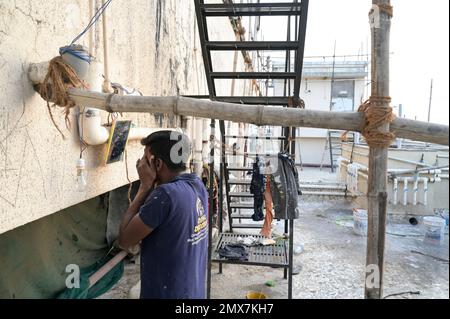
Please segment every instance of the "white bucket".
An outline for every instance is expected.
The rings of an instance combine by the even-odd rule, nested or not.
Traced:
[[[424,242],[430,244],[436,245],[440,245],[443,243],[444,237],[444,233],[446,225],[446,223],[445,219],[438,217],[424,217],[423,222],[425,230]]]
[[[353,210],[353,214],[354,224],[353,229],[355,233],[361,236],[367,236],[368,222],[368,214],[366,210],[359,209],[355,209]]]

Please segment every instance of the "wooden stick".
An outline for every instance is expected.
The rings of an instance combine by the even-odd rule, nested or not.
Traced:
[[[384,264],[385,239],[386,231],[387,197],[388,147],[370,147],[369,155],[368,206],[368,229],[366,263],[365,297],[369,299],[381,299],[383,290]],[[381,97],[390,97],[389,86],[389,41],[391,22],[391,17],[387,14],[385,10],[381,10],[381,6],[390,6],[390,0],[372,0],[374,12],[371,28],[372,48],[372,77],[371,92],[372,96]],[[387,123],[378,128],[382,132],[389,132],[391,124]],[[378,107],[374,105],[371,107]]]
[[[119,253],[108,262],[89,278],[89,288],[93,287],[98,281],[102,278],[118,264],[129,254],[125,251],[122,251]]]
[[[317,111],[275,107],[260,105],[246,105],[204,100],[182,97],[161,97],[121,96],[117,95],[111,96],[107,94],[71,89],[69,93],[70,97],[79,105],[95,107],[104,110],[116,112],[130,112],[174,114],[204,118],[213,118],[241,123],[251,123],[257,125],[273,125],[289,127],[305,127],[331,129],[360,132],[363,115],[359,113]],[[398,118],[391,125],[391,130],[396,133],[398,137],[431,143],[449,145],[449,126],[416,121]],[[106,102],[110,96],[110,103]]]

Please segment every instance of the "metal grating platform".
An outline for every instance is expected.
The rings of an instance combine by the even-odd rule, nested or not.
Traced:
[[[288,245],[286,240],[279,240],[276,244],[269,246],[261,246],[247,247],[247,251],[249,254],[248,261],[243,261],[229,260],[219,257],[218,250],[228,244],[235,244],[238,237],[246,238],[251,236],[257,239],[266,238],[259,235],[246,235],[226,233],[221,233],[212,254],[212,262],[221,263],[239,264],[259,266],[267,266],[279,268],[289,268],[288,257]]]

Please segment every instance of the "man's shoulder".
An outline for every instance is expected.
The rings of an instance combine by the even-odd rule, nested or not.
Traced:
[[[148,204],[151,202],[160,202],[165,200],[163,199],[169,199],[170,201],[170,197],[167,190],[164,186],[165,185],[159,185],[161,186],[157,186],[147,197],[144,205]]]
[[[190,192],[186,192],[186,190],[193,189],[195,193],[204,195],[206,193],[206,189],[203,183],[200,178],[197,177],[193,178],[188,178],[190,179],[185,178],[177,179],[173,182],[161,185],[164,191],[170,196],[177,196],[178,194],[182,197],[186,195],[190,194]]]

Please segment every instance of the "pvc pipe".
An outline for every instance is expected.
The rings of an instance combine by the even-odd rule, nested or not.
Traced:
[[[413,193],[413,206],[416,206],[417,204],[417,199],[418,187],[418,183],[419,179],[417,177],[414,182]]]
[[[101,125],[101,115],[100,110],[94,108],[86,107],[83,111],[79,120],[81,139],[87,144],[91,146],[103,145],[108,142],[110,134],[109,130],[105,127]],[[90,86],[90,90],[95,91],[102,92],[103,82],[102,78],[103,68],[102,64],[97,61],[92,61],[90,65],[86,81]]]
[[[403,205],[406,206],[407,206],[408,187],[408,178],[404,178],[404,182],[403,197]]]
[[[45,78],[49,68],[49,61],[45,61],[45,62],[38,63],[34,63],[30,64],[28,71],[28,76],[31,81],[34,85],[39,84],[43,82]]]
[[[206,119],[202,119],[203,123],[202,140],[202,162],[206,164],[207,163],[209,163],[210,153],[209,143],[210,137],[210,127],[208,124],[208,120]]]
[[[157,131],[166,130],[164,129],[160,129],[142,128],[131,128],[128,139],[131,140],[141,140],[147,137],[153,133]]]
[[[430,179],[426,177],[422,177],[417,179],[417,183],[424,183],[424,187],[423,194],[424,194],[423,205],[428,206],[428,185],[429,181],[436,182],[441,180],[438,178],[432,178]],[[406,184],[404,188],[404,194],[403,205],[405,206],[407,205],[408,181],[415,181],[414,177],[405,177],[401,180]],[[398,178],[394,178],[393,181],[394,185],[393,190],[393,205],[398,205]],[[364,174],[359,170],[358,175],[368,181],[368,175]],[[347,160],[343,160],[340,164],[347,169],[348,165],[344,163]],[[416,191],[416,197],[419,190],[417,185],[415,183],[414,187]],[[416,204],[417,206],[417,201]]]
[[[427,164],[422,162],[412,161],[395,157],[391,156],[388,156],[388,159],[399,162],[401,162],[418,166],[424,167],[431,166]],[[354,150],[353,153],[353,154],[362,156],[366,157],[369,155],[366,153],[359,152]]]
[[[200,176],[202,172],[203,163],[202,154],[202,148],[203,144],[202,135],[205,128],[203,126],[203,120],[201,119],[195,118],[194,146],[194,169],[196,173]]]
[[[394,178],[393,195],[393,205],[397,205],[398,199],[398,179],[396,178]]]
[[[424,196],[423,203],[426,207],[428,204],[427,198],[428,196],[428,179],[426,178],[423,179],[424,185]]]
[[[361,172],[358,172],[358,175],[362,177],[367,180],[369,179],[368,175],[365,174]]]
[[[419,173],[423,174],[441,174],[442,172],[442,168],[446,168],[443,166],[435,168],[433,167],[429,169],[425,168],[419,169],[413,170],[415,169],[388,169],[388,173],[402,174],[415,173],[421,172]],[[365,172],[369,172],[367,167],[360,164],[359,163],[360,167],[359,169]],[[349,163],[349,160],[343,158],[342,161],[343,162]]]
[[[388,156],[388,159],[395,161],[411,164],[424,167],[429,166],[428,164],[421,162],[414,161],[408,160],[403,159],[391,156]]]
[[[88,145],[93,146],[102,145],[108,142],[110,134],[110,130],[103,126],[102,127],[101,120],[100,111],[97,109],[89,108],[85,108],[81,113],[79,120],[80,130],[80,135],[82,140]]]

